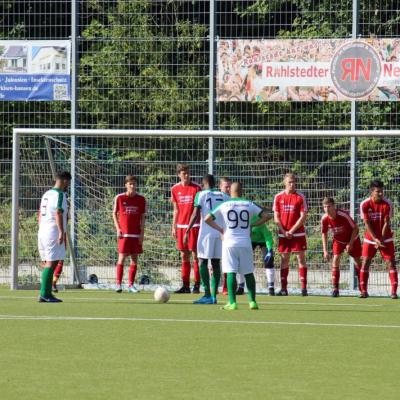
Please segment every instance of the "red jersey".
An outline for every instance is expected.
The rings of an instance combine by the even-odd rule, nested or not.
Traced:
[[[393,210],[392,203],[387,199],[383,198],[381,202],[374,202],[370,197],[361,202],[360,207],[360,215],[363,221],[369,221],[375,234],[378,239],[385,239],[392,238],[393,232],[389,229],[387,236],[384,238],[382,238],[382,230],[385,223],[385,220],[387,217],[392,218],[393,214]],[[373,240],[370,234],[366,230],[365,235],[365,239],[372,241]]]
[[[141,233],[141,220],[143,215],[146,214],[146,201],[144,197],[136,193],[134,196],[129,196],[125,193],[116,196],[114,200],[114,207],[113,211],[119,213],[119,224],[124,238],[125,237],[138,237]]]
[[[195,197],[197,192],[201,191],[201,187],[196,183],[192,182],[188,185],[184,186],[180,183],[173,186],[171,190],[171,201],[177,204],[178,210],[178,215],[176,223],[178,228],[186,228],[188,227],[193,210]],[[194,226],[199,226],[199,219]]]
[[[352,232],[355,226],[356,226],[354,221],[347,212],[346,212],[337,208],[336,212],[337,214],[335,219],[332,218],[327,214],[324,215],[321,220],[321,233],[327,233],[329,229],[331,230],[333,235],[333,239],[343,244],[347,244],[350,240]]]
[[[284,191],[283,191],[278,194],[275,197],[273,205],[273,211],[280,213],[280,220],[283,227],[285,231],[289,231],[296,223],[300,217],[300,212],[307,212],[308,208],[306,200],[304,195],[300,192],[296,192],[288,194]],[[303,224],[294,234],[294,236],[305,236],[305,229]],[[281,234],[284,232],[280,232]]]

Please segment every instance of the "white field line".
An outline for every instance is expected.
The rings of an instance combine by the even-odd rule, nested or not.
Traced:
[[[318,306],[339,307],[343,306],[348,307],[383,307],[383,304],[367,304],[345,303],[334,303],[312,302],[281,302],[283,301],[269,302],[257,301],[258,304],[267,305],[300,305],[302,306],[307,305]],[[106,303],[125,302],[129,302],[148,303],[153,301],[152,297],[144,298],[134,298],[135,294],[130,298],[114,298],[100,297],[102,298],[94,297],[67,297],[64,301],[68,302],[68,301],[72,300],[72,302],[83,300],[90,302],[91,301],[102,301]],[[37,300],[37,297],[33,296],[0,296],[0,299],[22,299]],[[192,304],[194,299],[171,299],[171,303],[183,303]],[[238,304],[247,304],[247,301],[238,301]],[[219,298],[220,303],[224,305],[225,301],[221,301],[221,298]],[[62,292],[60,297],[62,299]],[[392,303],[391,306],[396,304]]]
[[[272,325],[295,326],[328,327],[359,328],[392,329],[400,329],[400,325],[358,324],[330,323],[301,322],[279,321],[256,321],[234,320],[214,320],[162,318],[110,317],[90,317],[68,316],[34,316],[14,315],[0,314],[0,320],[28,320],[35,321],[39,320],[52,321],[116,321],[139,322],[150,322],[173,323],[194,323],[217,324],[231,324],[254,325]]]

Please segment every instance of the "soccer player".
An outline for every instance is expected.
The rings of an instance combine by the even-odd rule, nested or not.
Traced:
[[[359,229],[357,225],[347,212],[336,208],[334,199],[329,197],[324,197],[322,204],[325,213],[321,220],[321,229],[323,248],[323,254],[325,261],[329,261],[330,257],[328,249],[328,230],[331,230],[333,237],[332,251],[333,255],[332,260],[332,297],[339,297],[340,265],[341,256],[345,250],[354,260],[356,273],[359,283],[360,281],[361,255],[361,244],[359,236]]]
[[[190,175],[189,166],[185,164],[177,164],[177,174],[181,181],[174,185],[171,190],[171,200],[173,204],[172,236],[176,239],[177,249],[181,252],[182,268],[181,274],[183,283],[183,286],[174,293],[190,293],[190,274],[191,268],[190,257],[193,256],[193,265],[195,281],[193,289],[193,293],[200,294],[200,278],[197,254],[197,240],[199,231],[200,221],[198,218],[190,231],[185,245],[183,239],[189,224],[190,218],[192,214],[194,204],[195,196],[201,189],[200,185],[191,181]]]
[[[382,182],[378,180],[373,180],[370,185],[370,197],[361,202],[360,207],[360,213],[361,217],[364,222],[366,231],[365,232],[362,250],[362,265],[360,275],[361,294],[360,298],[368,298],[368,287],[369,269],[372,259],[379,250],[388,267],[391,286],[391,299],[397,299],[398,275],[395,263],[395,250],[393,240],[393,233],[391,229],[391,219],[393,216],[393,207],[391,202],[384,197],[384,186]]]
[[[118,195],[114,198],[113,214],[113,218],[118,240],[118,259],[116,267],[116,293],[122,293],[122,281],[124,269],[124,262],[126,258],[130,256],[131,262],[129,269],[128,282],[128,292],[133,293],[139,292],[134,284],[137,268],[138,255],[143,253],[143,245],[146,211],[146,201],[144,197],[137,193],[137,178],[132,175],[127,175],[125,179],[125,184],[126,192]]]
[[[196,194],[194,205],[194,209],[190,220],[189,225],[184,237],[184,242],[186,245],[191,229],[201,215],[200,229],[197,244],[197,255],[200,260],[200,273],[201,279],[205,293],[203,297],[193,303],[196,304],[217,304],[217,292],[221,274],[221,270],[220,261],[222,253],[222,243],[219,233],[206,224],[204,220],[208,213],[218,205],[225,201],[229,200],[229,196],[219,190],[215,189],[215,177],[209,174],[204,176],[202,180],[203,190]],[[212,268],[211,291],[210,288],[210,276],[208,266],[209,259],[211,262]],[[217,223],[222,224],[222,221],[220,217]]]
[[[224,193],[229,196],[230,196],[230,189],[232,182],[230,178],[226,177],[221,177],[220,180],[219,187],[220,191]],[[227,287],[227,275],[225,272],[223,275],[223,284],[222,293],[223,295],[227,295],[228,294]]]
[[[242,195],[242,185],[238,182],[233,182],[231,188],[231,199],[219,205],[210,212],[205,218],[205,222],[218,231],[222,236],[222,265],[223,271],[227,273],[227,278],[229,302],[222,308],[225,310],[237,310],[236,295],[236,274],[240,273],[244,274],[248,291],[249,305],[251,310],[255,310],[259,308],[256,302],[256,284],[254,274],[253,252],[251,244],[250,234],[251,230],[251,219],[255,214],[261,218],[252,225],[260,225],[266,222],[270,216],[260,207],[254,203],[241,197]],[[223,220],[222,226],[215,221],[220,218]]]
[[[70,184],[71,178],[71,174],[66,171],[57,173],[54,187],[46,192],[42,197],[40,205],[40,213],[38,239],[38,246],[41,259],[44,264],[41,279],[41,284],[39,302],[58,303],[63,301],[53,296],[51,292],[54,269],[59,261],[64,260],[66,252],[65,243],[66,237],[68,206],[65,192]]]
[[[278,250],[281,256],[281,289],[276,295],[284,296],[288,296],[287,285],[287,279],[289,272],[290,254],[295,253],[297,256],[299,267],[299,276],[301,283],[301,292],[302,296],[307,296],[307,269],[305,253],[307,246],[304,224],[307,216],[308,208],[305,196],[301,193],[296,191],[296,185],[297,181],[296,176],[292,173],[287,173],[284,177],[285,190],[276,195],[273,203],[274,219],[279,229],[278,235],[279,239]]]

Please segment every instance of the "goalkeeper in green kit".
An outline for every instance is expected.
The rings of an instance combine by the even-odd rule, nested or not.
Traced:
[[[265,223],[260,225],[252,227],[251,235],[251,239],[253,250],[257,249],[257,247],[260,247],[264,261],[264,265],[266,273],[266,277],[268,284],[268,292],[270,296],[275,296],[274,285],[274,280],[275,276],[274,265],[273,242],[273,237],[271,232]],[[244,294],[244,287],[245,285],[244,276],[238,274],[238,284],[237,295],[241,295]],[[254,216],[251,220],[251,225],[259,219],[259,216]]]

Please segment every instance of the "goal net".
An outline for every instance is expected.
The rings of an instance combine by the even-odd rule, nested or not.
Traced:
[[[53,171],[64,169],[72,172],[73,180],[69,195],[72,208],[70,225],[71,243],[75,257],[71,259],[69,250],[60,284],[66,285],[81,282],[87,287],[90,275],[95,274],[99,283],[96,287],[111,287],[115,283],[116,237],[112,219],[112,206],[115,195],[124,191],[124,178],[128,173],[138,177],[138,191],[146,197],[148,205],[143,256],[139,258],[137,280],[143,290],[162,284],[174,289],[180,285],[180,259],[171,235],[172,207],[170,200],[170,189],[177,181],[175,170],[177,163],[188,163],[193,180],[200,183],[203,175],[212,170],[217,178],[225,176],[243,182],[245,196],[271,210],[274,195],[283,189],[283,175],[290,170],[298,176],[298,190],[304,193],[310,206],[306,224],[308,239],[308,280],[310,293],[328,293],[331,281],[330,266],[323,261],[320,228],[322,212],[321,200],[325,196],[334,196],[339,207],[352,212],[364,233],[358,210],[359,203],[368,195],[368,183],[373,178],[381,178],[386,185],[385,194],[395,204],[394,229],[397,233],[399,215],[396,205],[399,191],[400,147],[398,139],[393,131],[353,132],[357,139],[350,138],[350,132],[326,131],[303,132],[205,131],[146,131],[14,129],[13,222],[12,262],[6,273],[13,288],[31,287],[39,284],[40,264],[37,246],[37,216],[41,196],[53,183]],[[371,268],[370,289],[371,294],[387,294],[389,290],[388,274],[381,258],[377,255]],[[350,293],[356,288],[349,260],[346,255],[342,260],[341,289]],[[266,288],[265,275],[260,254],[256,253],[256,277],[259,292]],[[297,273],[296,260],[292,258],[288,286],[295,291],[300,287]],[[276,287],[280,286],[279,259],[277,255],[275,262]],[[276,233],[275,225],[270,221],[269,226]]]

